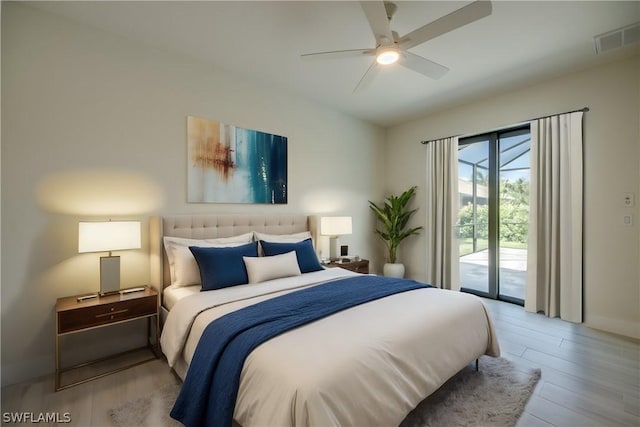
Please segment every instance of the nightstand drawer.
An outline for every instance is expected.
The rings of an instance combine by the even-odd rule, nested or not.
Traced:
[[[157,295],[120,301],[58,312],[59,328],[58,333],[65,333],[121,321],[148,315],[155,315],[157,312]]]

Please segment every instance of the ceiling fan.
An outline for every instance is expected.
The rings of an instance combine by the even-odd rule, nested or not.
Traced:
[[[346,50],[312,53],[301,55],[303,59],[315,59],[374,56],[375,60],[364,74],[355,88],[354,93],[364,90],[370,83],[379,69],[379,65],[389,65],[397,62],[407,68],[434,79],[438,79],[448,72],[449,68],[408,51],[411,48],[468,24],[490,15],[492,11],[491,1],[477,0],[413,31],[401,37],[396,32],[391,30],[390,21],[397,8],[395,4],[389,1],[364,1],[360,2],[373,33],[376,41],[376,48]]]

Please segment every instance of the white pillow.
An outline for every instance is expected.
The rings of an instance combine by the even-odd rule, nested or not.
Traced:
[[[302,241],[312,237],[310,231],[298,232],[300,233],[288,234],[276,235],[254,232],[256,241],[262,240],[270,242],[279,243],[294,243]]]
[[[227,238],[205,239],[193,239],[164,236],[164,243],[167,255],[171,277],[171,284],[177,287],[196,285],[201,285],[200,272],[194,257],[189,249],[189,246],[208,247],[233,247],[242,245],[253,241],[253,233],[247,233]]]
[[[250,284],[262,282],[269,280],[286,277],[297,276],[301,275],[295,250],[287,253],[279,255],[264,257],[243,257],[244,262],[247,270],[248,278]]]

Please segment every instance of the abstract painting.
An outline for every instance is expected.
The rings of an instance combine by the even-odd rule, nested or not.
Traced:
[[[189,116],[187,121],[188,135],[188,202],[231,203],[252,203],[287,204],[287,137],[246,129],[215,121]]]

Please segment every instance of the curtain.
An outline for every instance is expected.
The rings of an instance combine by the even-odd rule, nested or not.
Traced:
[[[425,230],[427,243],[426,258],[427,282],[432,285],[446,289],[459,290],[459,248],[454,228],[457,221],[458,199],[458,137],[453,137],[427,142],[426,171],[426,217]]]
[[[575,322],[582,322],[582,249],[583,191],[582,120],[584,112],[574,112],[531,121],[531,175],[527,286],[525,300],[525,310],[532,312],[544,312],[547,316]]]

